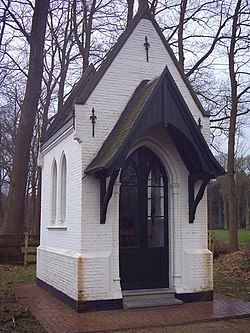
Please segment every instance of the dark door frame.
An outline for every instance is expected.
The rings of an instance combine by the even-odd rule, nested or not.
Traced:
[[[120,272],[122,289],[148,289],[169,287],[169,250],[168,227],[168,185],[166,172],[159,158],[147,147],[143,146],[134,151],[127,159],[120,177],[121,186],[120,193],[120,223],[119,228],[120,244],[119,248],[120,264]],[[149,245],[149,224],[153,225],[153,221],[152,212],[149,217],[149,204],[152,210],[152,192],[148,197],[148,189],[152,190],[152,185],[149,186],[149,174],[152,173],[153,168],[158,168],[160,172],[160,177],[164,185],[159,187],[161,192],[163,188],[164,215],[158,218],[163,229],[163,244],[159,245]],[[129,216],[125,216],[125,212]]]

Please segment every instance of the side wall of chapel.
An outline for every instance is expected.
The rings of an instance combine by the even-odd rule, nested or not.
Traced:
[[[81,221],[82,185],[81,147],[73,138],[73,129],[71,129],[42,151],[42,194],[41,235],[40,245],[37,251],[37,278],[74,299],[78,299],[78,286],[80,278],[78,272],[81,265]],[[59,204],[61,191],[61,162],[64,155],[66,162],[66,201],[65,220],[60,220]],[[55,162],[57,166],[56,199],[55,207],[56,215],[52,220],[52,170]]]

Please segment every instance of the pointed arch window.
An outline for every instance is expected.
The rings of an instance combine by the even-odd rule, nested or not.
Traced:
[[[57,164],[55,160],[54,159],[52,166],[52,172],[51,181],[52,179],[51,186],[51,216],[50,221],[51,219],[51,224],[55,224],[56,220],[57,206]]]
[[[47,226],[48,229],[61,229],[65,230],[68,228],[64,224],[66,217],[66,201],[67,179],[67,162],[66,157],[64,151],[61,156],[59,167],[55,158],[52,163],[51,174],[51,183],[50,206],[50,225]]]
[[[67,179],[67,163],[65,154],[63,153],[61,160],[60,169],[60,181],[59,198],[60,202],[59,203],[59,217],[58,221],[60,225],[61,224],[64,223],[66,216],[66,199]]]

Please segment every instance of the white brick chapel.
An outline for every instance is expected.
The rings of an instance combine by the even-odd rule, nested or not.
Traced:
[[[124,296],[128,291],[171,290],[176,298],[185,302],[212,299],[213,283],[212,254],[207,248],[207,209],[206,186],[210,180],[224,173],[209,149],[209,115],[205,112],[180,67],[155,20],[147,8],[137,14],[109,53],[98,71],[90,65],[49,128],[41,147],[42,190],[41,242],[37,252],[37,283],[79,311],[95,309],[110,309],[122,307]]]

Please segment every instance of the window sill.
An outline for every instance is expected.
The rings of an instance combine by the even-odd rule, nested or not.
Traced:
[[[46,227],[48,228],[46,229],[51,230],[67,230],[67,226],[55,225],[51,225]]]

